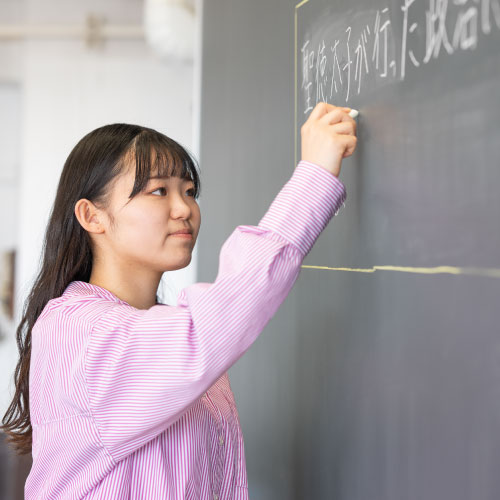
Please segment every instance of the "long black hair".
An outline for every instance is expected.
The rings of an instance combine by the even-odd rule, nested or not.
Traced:
[[[125,123],[117,123],[100,127],[87,134],[76,144],[65,162],[60,178],[55,199],[46,229],[43,246],[39,273],[24,304],[22,318],[17,328],[16,339],[19,352],[19,358],[14,374],[15,394],[4,416],[0,427],[7,435],[7,441],[19,455],[31,453],[32,443],[32,431],[29,404],[29,381],[31,346],[31,332],[34,324],[46,305],[51,299],[61,296],[70,282],[76,280],[88,282],[92,271],[93,257],[90,235],[79,223],[74,212],[75,203],[83,198],[105,208],[109,206],[109,195],[114,181],[127,165],[127,158],[135,158],[135,180],[130,199],[146,188],[149,177],[153,174],[178,176],[194,182],[195,198],[199,198],[200,190],[199,166],[188,150],[169,137],[151,128]]]

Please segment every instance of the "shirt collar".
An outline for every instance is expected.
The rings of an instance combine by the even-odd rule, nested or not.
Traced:
[[[70,282],[63,293],[64,296],[87,295],[96,295],[105,299],[115,302],[129,305],[128,303],[120,299],[110,291],[97,285],[91,284],[87,282],[77,280]]]

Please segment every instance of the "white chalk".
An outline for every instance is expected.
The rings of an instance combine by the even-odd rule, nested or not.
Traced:
[[[351,109],[350,113],[349,111],[349,116],[352,118],[356,118],[359,114],[359,112],[357,110],[353,109]]]

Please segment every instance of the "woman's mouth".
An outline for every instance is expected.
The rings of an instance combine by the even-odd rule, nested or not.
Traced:
[[[187,239],[192,239],[192,234],[188,233],[175,233],[168,235],[171,236]]]

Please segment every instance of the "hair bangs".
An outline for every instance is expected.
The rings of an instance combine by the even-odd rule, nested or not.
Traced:
[[[154,176],[170,177],[173,176],[188,180],[193,182],[195,194],[194,197],[198,198],[200,194],[200,183],[199,168],[197,163],[193,156],[180,144],[166,136],[152,129],[147,129],[137,135],[131,147],[130,154],[135,160],[135,166],[136,168],[134,185],[129,197],[132,198],[138,193],[145,189],[150,178]]]

